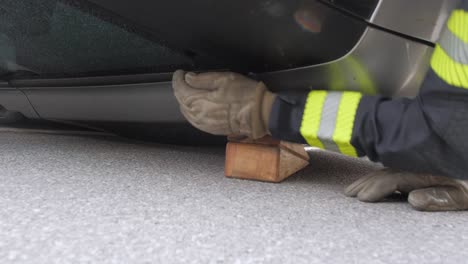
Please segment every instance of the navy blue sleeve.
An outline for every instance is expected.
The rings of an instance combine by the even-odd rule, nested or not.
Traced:
[[[297,92],[295,93],[283,93],[278,95],[274,102],[270,116],[269,125],[269,130],[274,138],[302,144],[307,144],[300,132],[300,128],[308,92]]]
[[[398,99],[393,99],[376,96],[364,96],[358,108],[353,131],[352,143],[360,156],[368,156],[371,160],[382,163],[387,167],[414,172],[425,173],[468,179],[468,90],[449,86],[439,78],[431,71],[428,75],[418,96],[413,99],[402,98]]]

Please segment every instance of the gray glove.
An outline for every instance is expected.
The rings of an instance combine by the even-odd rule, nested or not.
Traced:
[[[408,201],[415,209],[423,211],[443,211],[464,210],[468,210],[468,181],[459,180],[445,177],[434,176],[425,174],[417,174],[405,172],[400,172],[389,169],[384,169],[372,173],[358,180],[345,189],[345,194],[350,197],[357,197],[360,201],[367,202],[377,202],[398,191],[404,194],[409,194]]]
[[[275,98],[274,94],[268,91],[266,87],[262,82],[258,82],[236,73],[228,72],[216,72],[197,74],[191,72],[189,73],[179,70],[174,73],[173,80],[173,85],[174,93],[180,105],[180,110],[185,117],[192,125],[201,130],[216,135],[239,135],[257,139],[268,135],[268,122],[271,109]]]

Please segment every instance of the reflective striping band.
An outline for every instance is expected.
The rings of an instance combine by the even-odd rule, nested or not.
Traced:
[[[463,10],[454,10],[447,23],[447,28],[443,34],[439,44],[435,48],[431,61],[431,66],[435,73],[444,81],[448,84],[457,87],[468,89],[468,13]]]
[[[309,145],[323,149],[325,148],[322,143],[318,138],[318,133],[320,126],[322,111],[324,103],[326,98],[327,92],[325,91],[313,91],[309,93],[304,110],[304,112],[301,126],[300,131],[301,134]]]
[[[361,93],[353,92],[345,92],[343,94],[338,113],[336,124],[335,132],[333,136],[333,140],[339,147],[341,153],[350,156],[357,157],[357,153],[355,149],[351,144],[351,140],[353,131],[354,123],[355,118],[359,103],[362,97]]]
[[[459,39],[457,36],[455,36],[453,32],[449,30],[445,30],[439,42],[440,47],[445,51],[447,55],[455,61],[461,64],[468,64],[468,44]]]
[[[458,9],[453,11],[447,23],[447,26],[451,32],[455,35],[460,39],[466,43],[468,43],[468,29],[467,31],[468,23],[468,12]]]
[[[450,58],[448,54],[442,49],[440,45],[437,45],[432,56],[431,62],[431,66],[435,73],[443,80],[450,85],[463,88],[468,89],[468,66],[457,62]]]
[[[337,115],[338,117],[338,112],[342,96],[342,92],[328,92],[323,106],[323,110],[322,110],[320,127],[317,135],[319,139],[322,143],[325,149],[336,152],[340,152],[339,148],[332,140],[336,125]]]
[[[362,96],[359,92],[337,92],[313,91],[309,93],[304,111],[303,118],[300,130],[301,134],[309,145],[332,151],[338,152],[350,156],[356,157],[357,153],[355,149],[351,144],[351,139],[354,125],[354,121],[359,103]]]

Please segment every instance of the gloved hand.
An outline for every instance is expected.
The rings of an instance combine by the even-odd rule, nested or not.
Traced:
[[[179,70],[173,74],[173,87],[175,95],[180,105],[181,112],[192,125],[201,130],[216,135],[234,135],[247,136],[253,139],[257,139],[268,135],[268,122],[271,109],[276,95],[268,91],[266,86],[262,82],[258,82],[236,73],[228,72],[216,72],[196,74],[191,72],[189,73]]]
[[[417,174],[405,172],[400,172],[389,169],[384,169],[372,173],[358,180],[345,189],[345,194],[350,197],[357,197],[360,201],[367,202],[377,202],[398,191],[405,194],[409,194],[408,201],[415,209],[423,211],[443,211],[464,210],[468,209],[468,181],[461,180],[424,174]]]

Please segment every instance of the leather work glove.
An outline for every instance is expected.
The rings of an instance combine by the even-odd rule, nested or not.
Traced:
[[[261,138],[269,134],[268,127],[268,122],[271,109],[276,95],[268,91],[266,86],[262,82],[258,82],[236,73],[228,72],[215,72],[196,74],[192,72],[186,73],[181,70],[177,70],[173,76],[173,85],[174,93],[180,105],[180,110],[185,117],[192,125],[201,130],[216,135],[231,135],[246,136],[253,139]]]
[[[345,189],[345,194],[350,197],[357,197],[360,201],[367,202],[378,202],[397,191],[404,194],[409,194],[408,201],[416,210],[425,211],[445,211],[464,210],[468,209],[468,181],[461,180],[424,174],[416,174],[412,173],[395,171],[390,169],[382,169],[382,170],[374,172],[358,180]]]

